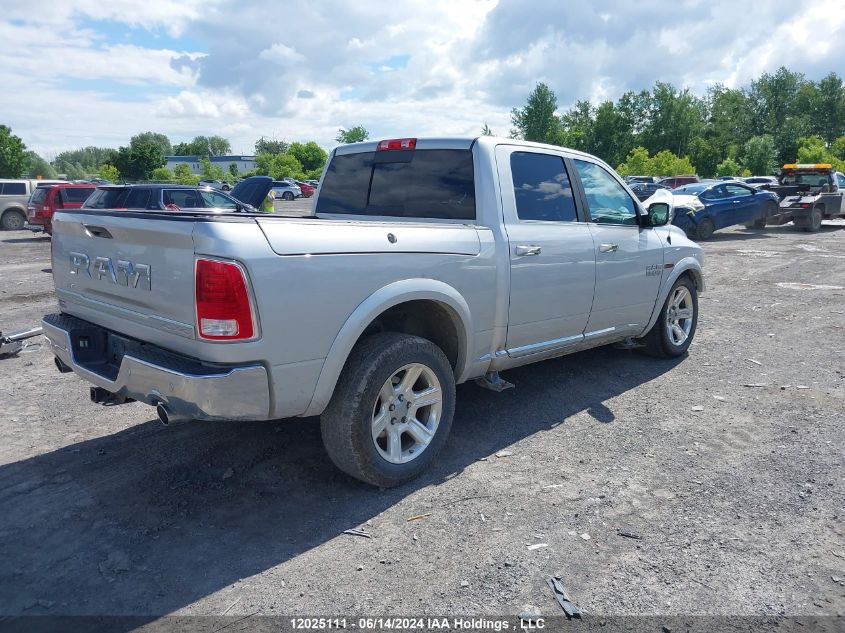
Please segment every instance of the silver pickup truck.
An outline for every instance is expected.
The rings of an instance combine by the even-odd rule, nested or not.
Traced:
[[[296,218],[250,213],[169,212],[84,209],[58,212],[54,220],[53,271],[60,311],[42,320],[60,371],[73,371],[92,384],[91,400],[110,405],[135,400],[156,406],[159,419],[257,420],[320,415],[324,445],[337,466],[354,477],[381,486],[397,485],[417,475],[432,462],[446,441],[454,414],[456,384],[471,380],[497,391],[507,385],[498,371],[597,346],[619,342],[665,358],[685,354],[696,331],[699,293],[704,290],[701,249],[671,224],[671,204],[655,201],[645,209],[611,168],[593,156],[563,148],[485,136],[476,139],[399,139],[342,146],[331,152],[311,216]],[[259,176],[242,182],[232,195],[258,208],[273,182]]]

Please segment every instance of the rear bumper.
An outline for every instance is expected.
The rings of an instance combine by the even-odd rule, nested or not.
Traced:
[[[122,336],[91,323],[65,314],[51,314],[44,317],[42,324],[55,356],[83,379],[120,397],[141,401],[151,405],[163,404],[176,416],[201,420],[262,420],[270,418],[270,392],[267,370],[261,363],[233,366],[209,364]]]

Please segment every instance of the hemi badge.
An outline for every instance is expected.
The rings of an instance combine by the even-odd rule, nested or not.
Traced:
[[[664,269],[669,269],[673,268],[675,264],[673,263],[667,263],[665,264],[664,265]]]

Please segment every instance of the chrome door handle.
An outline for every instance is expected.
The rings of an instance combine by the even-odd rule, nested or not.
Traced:
[[[515,254],[518,256],[533,256],[541,254],[541,246],[535,245],[519,245],[515,247]]]
[[[599,247],[599,251],[603,253],[614,252],[618,251],[618,244],[601,244]]]

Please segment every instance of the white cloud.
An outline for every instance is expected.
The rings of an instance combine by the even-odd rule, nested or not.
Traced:
[[[817,0],[799,5],[787,0],[771,0],[764,9],[749,0],[642,0],[635,5],[624,1],[538,0],[529,8],[516,0],[414,0],[402,2],[327,0],[318,6],[305,0],[291,0],[284,6],[293,23],[267,18],[278,14],[278,4],[269,0],[239,3],[234,0],[149,0],[141,4],[128,0],[37,0],[8,8],[0,25],[0,118],[38,150],[50,152],[86,143],[119,145],[136,132],[149,129],[165,132],[178,142],[197,134],[229,134],[236,152],[249,152],[258,136],[312,140],[331,147],[338,128],[362,123],[375,136],[477,134],[485,121],[497,134],[508,134],[510,107],[521,105],[538,80],[547,82],[558,95],[561,110],[578,99],[614,99],[626,90],[647,89],[658,79],[700,91],[716,81],[739,86],[783,64],[817,79],[833,69],[842,73],[845,54],[845,16],[836,0]],[[126,25],[126,41],[104,30],[103,21]],[[387,61],[406,58],[407,65]]]

